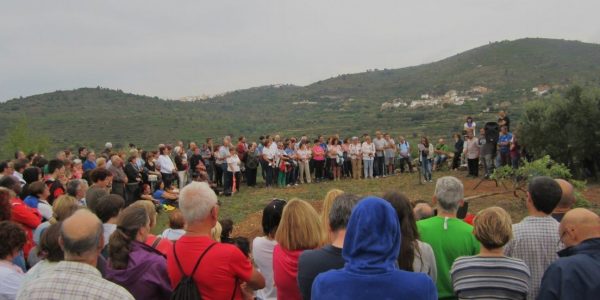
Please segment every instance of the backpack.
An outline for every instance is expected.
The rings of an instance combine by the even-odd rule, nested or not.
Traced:
[[[193,278],[200,263],[204,256],[211,248],[217,244],[216,242],[207,247],[207,248],[201,255],[195,265],[190,275],[186,275],[182,267],[175,250],[176,242],[173,242],[173,252],[176,263],[179,269],[182,274],[182,278],[173,291],[170,300],[193,300],[202,299],[202,297],[195,282]]]

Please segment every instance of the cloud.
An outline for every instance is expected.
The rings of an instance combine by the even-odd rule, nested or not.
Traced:
[[[533,0],[381,1],[265,1],[99,1],[15,1],[4,3],[0,15],[0,99],[5,100],[10,98],[57,90],[99,85],[132,92],[169,98],[219,92],[273,83],[291,83],[302,85],[343,73],[359,72],[373,68],[396,68],[431,62],[492,41],[528,37],[543,37],[573,39],[591,42],[600,42],[595,13],[600,9],[600,3],[594,0],[573,2],[551,0],[542,2]]]

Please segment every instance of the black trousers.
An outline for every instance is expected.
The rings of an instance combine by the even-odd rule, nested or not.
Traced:
[[[474,158],[476,159],[468,159],[468,167],[469,175],[475,176],[476,177],[478,176],[479,164],[479,158]]]
[[[463,153],[459,152],[455,152],[454,155],[452,165],[452,169],[456,169],[460,167],[460,162],[461,154]]]
[[[250,186],[254,186],[256,185],[257,173],[257,168],[251,169],[253,168],[247,168],[246,171],[246,177],[247,185]]]
[[[314,161],[315,171],[315,179],[318,180],[322,180],[324,175],[324,167],[325,161],[321,160],[316,160]]]

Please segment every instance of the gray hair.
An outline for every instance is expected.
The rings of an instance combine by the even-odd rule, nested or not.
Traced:
[[[82,179],[72,179],[74,180],[70,180],[67,184],[66,191],[67,189],[67,194],[71,196],[76,197],[77,193],[82,187],[83,186],[87,187],[88,186],[87,181],[86,181]]]
[[[209,215],[210,211],[217,203],[217,196],[206,182],[192,182],[182,189],[179,196],[179,207],[187,224],[189,224],[204,220]]]
[[[435,190],[435,196],[439,204],[441,209],[448,212],[455,212],[458,208],[459,202],[464,199],[464,187],[461,181],[455,177],[449,176],[445,176],[437,180]]]
[[[329,213],[329,224],[331,231],[335,231],[346,228],[350,218],[353,209],[360,199],[359,197],[353,194],[343,193],[335,198]]]
[[[103,228],[102,224],[98,219],[96,231],[92,234],[84,238],[78,239],[71,239],[64,231],[61,224],[60,235],[63,241],[64,252],[81,257],[85,254],[91,251],[97,250],[100,243],[103,238]]]

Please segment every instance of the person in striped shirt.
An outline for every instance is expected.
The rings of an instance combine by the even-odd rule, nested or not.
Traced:
[[[529,268],[522,260],[505,256],[503,248],[512,237],[512,222],[509,214],[503,209],[499,207],[490,207],[479,212],[474,221],[474,235],[481,245],[479,255],[460,257],[455,260],[450,272],[454,291],[459,299],[526,299],[528,293],[531,276]]]

